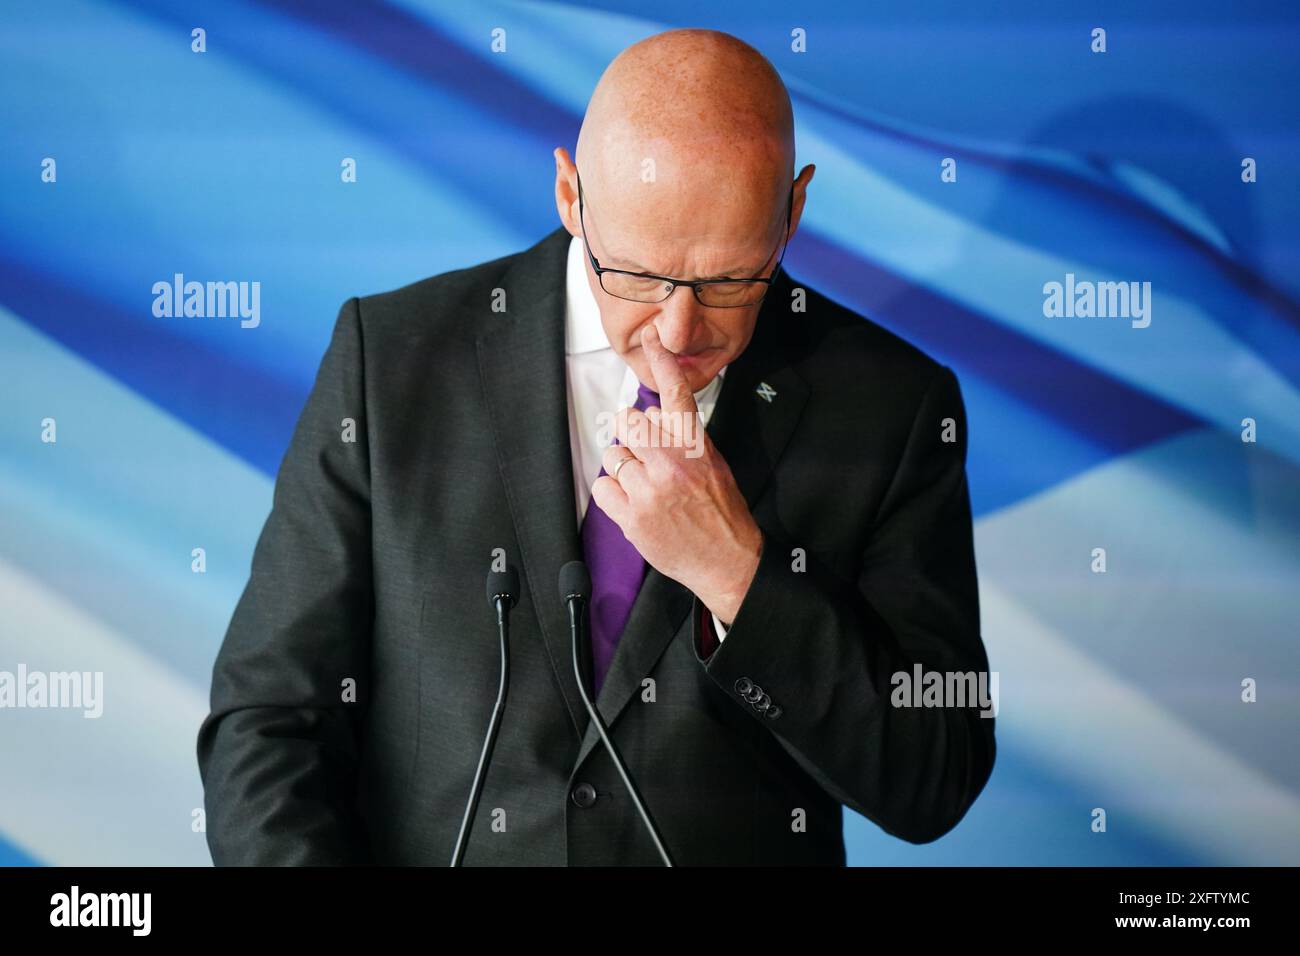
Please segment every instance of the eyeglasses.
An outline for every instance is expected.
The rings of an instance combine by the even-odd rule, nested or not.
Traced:
[[[603,290],[612,296],[640,303],[658,303],[667,300],[678,286],[690,286],[699,304],[716,308],[735,308],[752,306],[761,302],[778,274],[788,242],[793,200],[793,185],[788,202],[787,216],[779,258],[770,276],[738,279],[729,278],[684,280],[642,272],[633,272],[602,267],[592,252],[586,235],[581,178],[578,174],[580,219],[585,249]]]

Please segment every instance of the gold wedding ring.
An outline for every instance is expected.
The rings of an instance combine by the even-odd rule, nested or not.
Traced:
[[[629,462],[636,459],[634,454],[630,454],[630,455],[622,457],[619,462],[615,465],[613,470],[609,475],[617,481],[619,473],[622,467]]]

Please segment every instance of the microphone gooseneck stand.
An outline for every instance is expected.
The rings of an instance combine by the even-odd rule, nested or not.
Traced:
[[[491,571],[487,579],[487,594],[490,605],[496,610],[500,645],[500,679],[497,699],[493,710],[450,865],[454,867],[461,867],[469,834],[475,817],[487,769],[490,763],[505,706],[509,682],[509,612],[517,602],[519,590],[518,573],[514,567],[508,565],[503,572]]]
[[[591,589],[590,573],[582,561],[572,561],[562,567],[559,579],[561,597],[568,609],[572,642],[572,656],[575,678],[582,698],[590,717],[646,828],[664,865],[670,867],[674,866],[668,850],[650,814],[618,751],[608,734],[606,726],[587,689],[581,667],[579,653],[581,633],[582,611],[586,606]]]

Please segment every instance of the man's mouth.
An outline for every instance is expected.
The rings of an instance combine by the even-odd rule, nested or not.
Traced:
[[[679,362],[687,362],[696,363],[713,355],[720,350],[716,347],[708,347],[703,349],[699,349],[688,353],[672,353]]]

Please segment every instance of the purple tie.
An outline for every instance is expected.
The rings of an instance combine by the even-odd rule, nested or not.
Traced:
[[[647,569],[647,563],[618,526],[591,498],[581,530],[584,557],[592,578],[590,618],[594,688],[598,696]],[[649,405],[659,406],[659,394],[640,384],[635,408],[644,412]],[[608,474],[602,466],[600,476]]]

